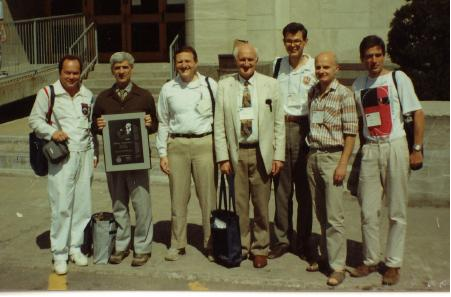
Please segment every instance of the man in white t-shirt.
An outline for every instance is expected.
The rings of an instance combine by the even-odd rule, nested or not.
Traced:
[[[386,285],[395,285],[399,280],[399,271],[402,264],[406,232],[407,216],[407,203],[408,193],[407,186],[410,169],[420,166],[423,161],[422,151],[424,128],[424,114],[411,81],[407,75],[401,71],[392,72],[384,68],[385,44],[381,38],[373,34],[364,38],[360,45],[360,56],[362,63],[367,70],[369,75],[358,77],[353,85],[361,121],[360,130],[362,149],[362,160],[359,179],[358,195],[362,210],[362,224],[364,261],[351,275],[357,277],[365,276],[382,268],[383,276],[382,283]],[[389,228],[384,267],[379,266],[380,249],[379,236],[379,215],[383,196],[387,199],[389,223]],[[403,124],[403,115],[413,113],[414,129],[414,143],[410,154]]]

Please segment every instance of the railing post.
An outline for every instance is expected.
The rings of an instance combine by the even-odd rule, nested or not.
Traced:
[[[33,64],[37,64],[37,30],[36,25],[37,23],[35,19],[33,22],[33,51],[34,49],[33,56]]]

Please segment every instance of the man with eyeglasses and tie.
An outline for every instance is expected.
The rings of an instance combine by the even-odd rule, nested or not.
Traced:
[[[236,211],[239,217],[242,251],[242,259],[251,259],[255,268],[261,268],[266,266],[269,249],[269,217],[268,210],[271,188],[271,176],[276,176],[283,166],[285,151],[285,133],[282,104],[279,87],[276,80],[261,74],[255,71],[258,58],[256,48],[247,42],[234,48],[235,61],[240,71],[236,74],[220,81],[218,88],[218,97],[215,111],[214,132],[216,159],[219,164],[221,172],[228,175],[233,174],[236,194]],[[253,234],[251,238],[249,214],[250,199],[254,207]]]
[[[308,91],[316,82],[314,67],[314,59],[303,51],[307,43],[307,29],[300,23],[291,22],[283,30],[283,42],[288,55],[284,57],[275,59],[273,77],[277,79],[281,90],[285,122],[286,137],[285,158],[285,164],[279,175],[274,178],[275,196],[275,211],[274,222],[275,242],[272,244],[269,259],[277,258],[289,251],[291,246],[292,250],[298,253],[301,258],[311,262],[312,257],[312,250],[310,241],[312,226],[312,202],[307,180],[306,167],[306,157],[308,150],[305,140],[309,129],[308,116]],[[295,194],[297,203],[296,239],[292,221],[293,214],[293,194]]]

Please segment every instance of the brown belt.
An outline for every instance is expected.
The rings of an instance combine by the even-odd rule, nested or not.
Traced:
[[[343,151],[343,147],[341,146],[332,146],[334,147],[316,148],[311,148],[309,149],[309,153],[319,153],[317,152],[324,153],[334,153],[338,152]]]
[[[172,138],[179,138],[177,137],[186,138],[199,138],[212,134],[212,132],[205,132],[207,133],[197,134],[189,134],[171,133],[170,136]]]
[[[246,149],[251,149],[258,148],[258,142],[254,143],[239,143],[239,148]]]
[[[306,122],[308,121],[308,117],[307,115],[301,116],[285,115],[285,122],[295,122],[297,123]]]

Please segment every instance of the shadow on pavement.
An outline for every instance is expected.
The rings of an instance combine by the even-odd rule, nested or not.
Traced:
[[[158,221],[154,226],[154,236],[153,241],[159,243],[165,244],[168,249],[170,245],[171,229],[171,221]],[[188,223],[187,226],[187,238],[188,244],[193,246],[200,251],[203,252],[203,231],[201,226],[196,224]]]

